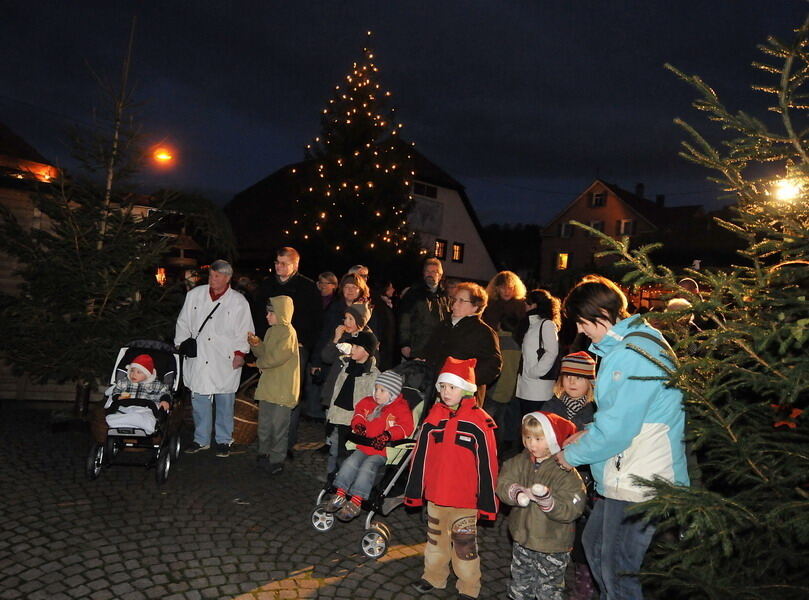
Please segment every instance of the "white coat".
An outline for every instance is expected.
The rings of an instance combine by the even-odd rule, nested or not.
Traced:
[[[175,346],[189,337],[197,338],[197,358],[184,358],[183,367],[183,378],[185,385],[195,393],[204,394],[236,393],[240,380],[241,369],[233,369],[232,363],[235,351],[248,353],[250,349],[247,340],[247,334],[254,329],[249,304],[242,294],[230,288],[216,301],[211,300],[208,285],[201,285],[189,291],[177,320],[175,332]],[[198,336],[200,326],[217,303],[221,304]]]
[[[547,373],[553,366],[559,351],[557,329],[554,323],[537,315],[529,315],[529,327],[523,339],[522,348],[522,370],[517,380],[516,396],[521,399],[532,401],[548,401],[553,395],[554,380],[538,379]],[[541,359],[537,358],[540,335],[542,335],[543,347],[545,351]]]

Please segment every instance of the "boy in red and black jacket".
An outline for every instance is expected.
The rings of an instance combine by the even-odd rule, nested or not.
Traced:
[[[495,520],[498,508],[498,500],[495,494],[498,471],[493,419],[478,405],[474,396],[476,390],[474,370],[476,359],[460,360],[448,357],[435,384],[441,398],[430,411],[419,432],[405,494],[405,505],[420,506],[427,500],[428,543],[425,547],[425,565],[423,577],[412,586],[420,595],[446,586],[450,563],[458,578],[457,585],[460,600],[477,599],[481,586],[480,560],[477,548],[477,518]]]

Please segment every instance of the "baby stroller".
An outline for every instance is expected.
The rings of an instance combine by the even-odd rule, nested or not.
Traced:
[[[150,426],[151,418],[144,421],[133,418],[131,426],[118,423],[107,430],[106,441],[94,444],[87,458],[86,473],[88,479],[95,480],[103,469],[113,464],[136,466],[156,467],[156,479],[158,484],[164,483],[168,477],[172,464],[180,456],[181,444],[180,431],[182,420],[178,397],[180,366],[180,358],[173,346],[159,341],[147,340],[135,340],[120,349],[110,380],[111,385],[127,377],[126,366],[138,355],[149,354],[153,360],[157,376],[171,391],[171,409],[168,414],[154,408],[154,427]],[[148,456],[146,463],[114,462],[119,453],[125,449],[138,449]],[[104,410],[97,417],[104,419]],[[105,405],[110,405],[112,399],[108,398]],[[112,386],[105,393],[111,394]]]
[[[373,518],[378,514],[386,516],[403,502],[403,496],[415,439],[403,439],[396,441],[388,442],[386,464],[380,470],[376,483],[367,499],[363,501],[361,509],[368,511],[365,521],[364,532],[360,540],[360,551],[369,558],[378,559],[386,554],[391,540],[391,530],[387,525]],[[402,394],[410,406],[416,431],[421,423],[421,417],[427,414],[434,396],[433,390],[434,376],[430,367],[422,361],[407,361],[394,368],[404,379]],[[336,490],[330,481],[318,494],[315,507],[311,515],[312,526],[319,532],[326,532],[332,529],[337,521],[335,514],[326,510],[327,501]],[[346,448],[353,449],[357,443],[368,445],[371,440],[350,432]]]

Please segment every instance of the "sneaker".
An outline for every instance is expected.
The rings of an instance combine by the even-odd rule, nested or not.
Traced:
[[[359,515],[361,511],[361,507],[352,501],[349,501],[344,503],[343,507],[338,511],[335,516],[340,520],[344,522],[351,521]]]
[[[230,453],[230,444],[217,444],[217,449],[216,456],[226,458],[224,457],[229,457]]]
[[[325,507],[324,510],[329,513],[333,513],[339,511],[345,504],[348,498],[344,495],[335,494],[330,500]]]
[[[208,450],[210,447],[210,445],[202,445],[196,442],[192,442],[185,450],[186,453],[193,454],[197,453],[201,451]]]
[[[420,595],[428,593],[435,589],[435,587],[424,579],[419,579],[421,580],[411,583],[411,587]]]

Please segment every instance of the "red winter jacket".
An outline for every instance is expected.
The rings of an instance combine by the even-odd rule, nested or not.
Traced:
[[[477,407],[474,398],[464,398],[455,412],[440,401],[433,406],[419,432],[405,494],[405,504],[412,506],[421,506],[424,499],[440,506],[477,509],[480,518],[495,520],[498,508],[498,500],[495,494],[498,472],[498,468],[494,430],[496,426],[492,418],[481,408]]]
[[[352,431],[359,424],[365,425],[366,430],[364,435],[370,439],[386,431],[390,433],[392,440],[400,440],[412,435],[414,428],[412,415],[409,405],[401,394],[393,402],[383,408],[381,414],[374,421],[369,421],[368,417],[378,405],[373,396],[368,396],[362,399],[357,403],[351,423]],[[356,447],[368,455],[387,455],[385,450],[377,450],[370,446],[360,445]]]

